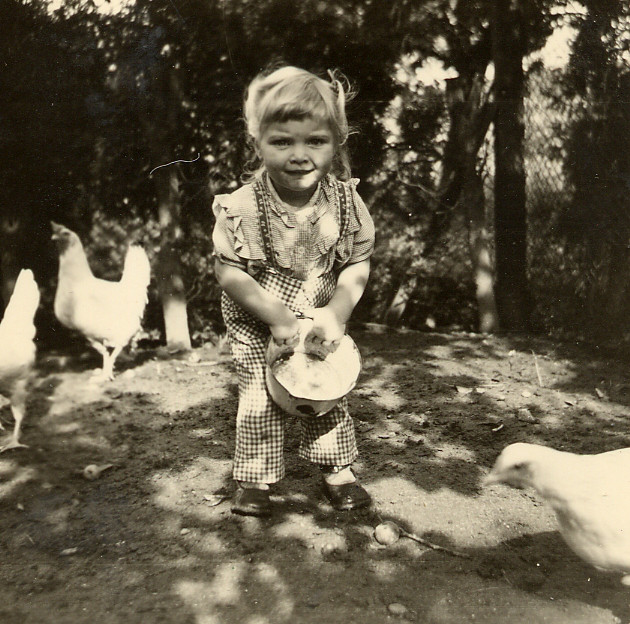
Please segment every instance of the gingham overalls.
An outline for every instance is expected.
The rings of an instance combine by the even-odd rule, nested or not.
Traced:
[[[283,456],[285,422],[287,418],[294,419],[274,403],[268,393],[265,382],[265,351],[270,335],[269,327],[246,312],[223,292],[221,303],[232,355],[238,375],[239,402],[236,425],[236,445],[233,470],[234,480],[261,483],[275,483],[285,476]],[[279,298],[294,312],[309,315],[309,310],[326,305],[334,293],[337,278],[332,270],[317,278],[302,281],[281,272],[276,260],[269,228],[269,196],[263,191],[260,180],[253,183],[257,206],[259,225],[266,261],[252,276],[265,289]],[[299,456],[312,462],[324,465],[349,465],[358,456],[354,428],[345,397],[328,413],[320,417],[296,419],[301,428]],[[348,224],[347,212],[350,195],[344,184],[336,181],[341,239]]]

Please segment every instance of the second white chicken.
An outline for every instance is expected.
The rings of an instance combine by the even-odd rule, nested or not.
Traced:
[[[79,331],[103,357],[102,377],[112,380],[115,360],[122,350],[139,330],[147,301],[147,291],[150,281],[150,265],[146,252],[139,246],[131,244],[126,255],[121,279],[117,282],[98,278],[93,275],[78,235],[64,226],[52,222],[52,238],[57,244],[59,255],[59,267],[57,288],[54,301],[54,311],[57,318],[66,327]]]

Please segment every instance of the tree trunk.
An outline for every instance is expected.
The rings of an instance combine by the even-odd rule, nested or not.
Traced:
[[[181,205],[180,200],[178,172],[175,163],[153,171],[152,176],[155,180],[158,203],[158,212],[161,234],[161,242],[155,269],[159,294],[162,307],[167,346],[170,351],[190,350],[191,346],[190,333],[188,323],[185,289],[178,247],[182,237],[180,222]],[[155,64],[151,69],[156,97],[152,108],[147,108],[140,118],[149,145],[151,157],[156,166],[165,165],[174,160],[171,145],[176,144],[178,121],[178,99],[181,95],[175,69],[165,63],[161,62]]]
[[[39,238],[33,230],[33,218],[27,209],[5,208],[0,211],[0,295],[2,300],[0,309],[5,309],[14,290],[15,283],[21,270],[27,267],[34,268],[32,261],[41,249]]]
[[[176,248],[181,236],[181,229],[179,224],[180,202],[178,179],[176,168],[167,167],[155,173],[158,198],[158,209],[161,232],[161,244],[157,259],[156,273],[158,290],[163,311],[167,347],[172,351],[189,350],[191,345],[187,314],[185,290],[180,261]]]
[[[531,309],[531,302],[527,278],[527,257],[526,240],[527,234],[525,180],[523,157],[524,124],[523,119],[523,84],[524,78],[522,64],[525,36],[523,31],[525,20],[520,16],[520,0],[495,0],[493,27],[493,52],[495,67],[495,86],[496,109],[494,121],[495,143],[495,207],[496,296],[499,314],[503,328],[509,330],[523,330],[528,328]]]
[[[405,277],[397,289],[393,298],[384,315],[384,323],[390,326],[394,327],[398,325],[406,309],[406,307],[416,288],[418,277],[417,275],[413,275]]]
[[[469,227],[469,246],[473,271],[473,276],[476,288],[476,296],[479,322],[478,328],[481,333],[491,333],[499,330],[499,321],[494,292],[494,277],[489,242],[489,234],[486,224],[485,205],[483,189],[483,180],[476,171],[468,178],[461,196],[467,207]]]
[[[0,258],[0,272],[1,276],[0,292],[2,299],[3,308],[6,308],[14,288],[16,279],[23,264],[22,253],[24,243],[24,239],[21,235],[23,224],[17,215],[9,214],[4,213],[0,218],[0,241],[1,245]]]
[[[606,290],[604,295],[606,303],[604,311],[602,308],[600,299],[596,308],[600,310],[600,315],[608,318],[611,324],[617,325],[623,322],[627,310],[628,288],[630,269],[629,259],[630,253],[626,245],[614,244],[610,252],[611,256],[611,262],[608,272]]]
[[[432,219],[426,237],[423,256],[430,256],[458,206],[466,205],[468,201],[466,188],[478,178],[477,168],[477,155],[486,135],[494,113],[494,106],[483,92],[485,80],[483,73],[477,68],[471,68],[471,73],[447,80],[446,96],[450,121],[447,143],[444,153],[440,178],[432,203]],[[410,275],[399,287],[384,316],[384,321],[389,325],[397,325],[401,319],[417,285],[418,275]],[[487,289],[492,287],[492,277],[490,273],[490,282],[485,278],[483,324],[490,329],[481,331],[491,331],[494,325],[490,320],[485,310],[487,298],[494,296],[492,292],[488,293]],[[485,221],[479,223],[475,221],[478,231],[485,231]],[[484,262],[485,270],[491,270],[489,260]],[[481,198],[481,215],[484,220],[483,198]],[[482,258],[483,254],[480,249],[478,257]],[[480,273],[475,279],[480,278]]]

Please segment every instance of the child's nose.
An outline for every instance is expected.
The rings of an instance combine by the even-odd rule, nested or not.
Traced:
[[[304,147],[299,145],[295,145],[293,149],[291,155],[291,160],[294,162],[303,162],[307,160],[307,156],[306,151]]]

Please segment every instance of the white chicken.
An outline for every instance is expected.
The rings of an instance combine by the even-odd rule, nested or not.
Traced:
[[[580,557],[600,570],[624,573],[622,583],[630,585],[630,447],[592,455],[579,455],[533,444],[515,443],[506,447],[498,457],[492,470],[484,481],[485,485],[500,483],[519,488],[533,487],[555,512],[559,524],[560,532],[569,547]]]
[[[34,341],[36,330],[34,323],[34,317],[40,301],[40,293],[31,270],[23,269],[18,276],[10,299],[0,325],[0,393],[8,399],[14,420],[14,429],[7,442],[0,448],[0,452],[15,448],[27,446],[19,442],[20,431],[25,412],[28,387],[36,357],[36,347]]]
[[[102,355],[103,365],[99,377],[112,380],[115,360],[122,350],[139,330],[147,301],[147,290],[151,277],[149,260],[141,246],[131,245],[126,254],[122,276],[118,282],[96,278],[91,270],[81,242],[77,234],[64,226],[52,222],[52,239],[56,241],[59,252],[59,267],[57,288],[54,301],[55,316],[64,325],[83,334],[92,346]]]

